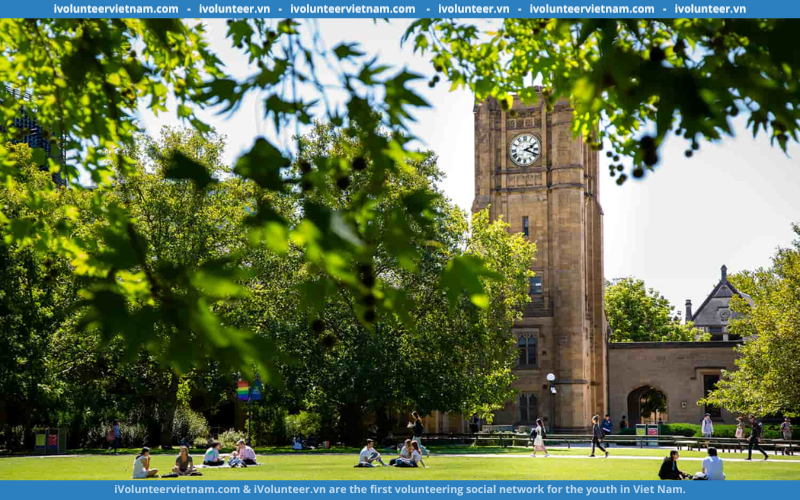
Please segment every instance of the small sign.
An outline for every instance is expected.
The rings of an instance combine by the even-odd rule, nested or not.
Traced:
[[[48,445],[52,447],[57,447],[58,445],[58,435],[56,434],[49,434],[48,437]]]
[[[241,380],[237,382],[237,390],[238,400],[243,401],[247,401],[249,398],[249,385],[247,381]]]
[[[260,379],[257,379],[255,382],[250,396],[253,401],[260,401],[262,398],[262,385]]]

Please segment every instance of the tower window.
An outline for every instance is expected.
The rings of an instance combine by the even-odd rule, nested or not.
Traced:
[[[529,285],[530,291],[528,292],[532,295],[538,295],[542,294],[542,278],[537,276],[529,278]]]
[[[529,237],[529,217],[527,216],[523,216],[522,220],[523,226],[523,233],[525,237]]]
[[[518,367],[535,368],[537,365],[537,360],[538,354],[537,349],[538,345],[536,334],[524,334],[519,336],[517,344],[518,352]]]

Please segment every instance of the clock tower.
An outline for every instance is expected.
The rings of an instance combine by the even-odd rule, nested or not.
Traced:
[[[603,304],[604,293],[602,212],[599,201],[598,170],[598,153],[572,133],[572,110],[566,100],[559,101],[549,113],[541,96],[535,105],[525,105],[516,97],[510,110],[503,110],[499,102],[491,98],[474,106],[475,142],[475,196],[472,212],[489,208],[491,220],[502,216],[514,232],[522,232],[537,245],[536,260],[530,264],[536,277],[529,279],[531,302],[525,309],[522,320],[513,328],[517,351],[514,386],[520,394],[502,410],[495,412],[495,424],[531,426],[540,417],[548,427],[567,432],[587,430],[593,415],[607,412],[607,372],[606,323]],[[556,378],[551,383],[546,376],[552,373]]]

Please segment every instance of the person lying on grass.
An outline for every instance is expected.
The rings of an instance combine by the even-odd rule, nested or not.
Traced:
[[[410,459],[399,458],[394,461],[394,467],[418,467],[418,464],[420,464],[424,467],[426,467],[423,461],[419,443],[415,441],[412,441],[412,451]]]
[[[204,460],[203,464],[207,466],[221,466],[225,464],[224,460],[220,456],[220,452],[219,452],[221,444],[219,442],[213,441],[210,448],[206,452],[204,456]]]
[[[181,446],[179,454],[175,461],[175,465],[172,469],[173,473],[177,473],[179,475],[189,475],[196,471],[193,462],[191,455],[189,455],[187,446]]]
[[[361,451],[359,458],[359,463],[354,467],[372,467],[373,462],[379,462],[383,466],[389,466],[383,462],[380,454],[374,448],[374,443],[372,439],[368,439],[365,447]]]
[[[135,459],[133,465],[133,479],[157,477],[158,469],[150,469],[150,450],[148,447],[144,447],[139,455]]]

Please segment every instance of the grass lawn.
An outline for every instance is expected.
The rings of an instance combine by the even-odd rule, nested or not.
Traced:
[[[217,480],[400,480],[583,480],[588,479],[655,480],[660,463],[658,460],[637,459],[565,458],[520,458],[504,454],[489,458],[435,455],[426,461],[428,469],[408,469],[382,468],[364,469],[352,468],[356,461],[356,455],[304,454],[300,455],[264,455],[259,458],[265,465],[243,469],[203,469],[203,477],[179,478],[174,481]],[[86,456],[51,458],[25,457],[0,457],[0,480],[17,479],[89,479],[122,480],[131,479],[132,455],[111,456]],[[771,480],[775,479],[800,480],[800,463],[777,461],[729,462],[724,465],[728,479]],[[161,472],[168,471],[174,463],[174,455],[154,455],[151,465]],[[682,461],[681,468],[687,472],[694,473],[700,469],[700,461]],[[152,479],[151,482],[162,484],[172,480]]]

